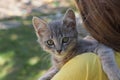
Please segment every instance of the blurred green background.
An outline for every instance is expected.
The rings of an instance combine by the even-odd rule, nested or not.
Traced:
[[[37,16],[46,20],[47,21],[53,20],[54,19],[58,19],[63,16],[63,15],[67,9],[71,7],[75,9],[75,3],[72,1],[74,0],[1,0],[0,5],[0,47],[0,80],[37,80],[40,76],[44,74],[47,69],[51,66],[50,61],[50,55],[42,50],[36,40],[37,40],[37,38],[31,22],[33,16]],[[10,3],[7,5],[3,5],[7,3]],[[83,36],[84,36],[84,34],[80,34]]]

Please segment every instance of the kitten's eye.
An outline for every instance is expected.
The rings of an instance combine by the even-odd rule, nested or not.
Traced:
[[[62,43],[67,43],[69,41],[69,37],[65,37],[62,39]]]
[[[53,40],[48,40],[47,43],[49,46],[55,45],[54,44]]]

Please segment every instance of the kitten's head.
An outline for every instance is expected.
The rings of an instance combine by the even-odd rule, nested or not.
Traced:
[[[55,20],[51,22],[48,23],[36,17],[33,17],[33,25],[37,35],[38,39],[38,41],[43,49],[48,52],[52,54],[52,55],[59,56],[63,56],[67,54],[73,49],[77,42],[77,38],[78,34],[76,28],[76,24],[75,15],[73,11],[74,10],[68,9],[62,20]]]

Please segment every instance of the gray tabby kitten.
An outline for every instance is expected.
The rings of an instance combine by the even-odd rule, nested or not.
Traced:
[[[75,15],[73,11],[74,10],[68,9],[66,12],[66,13],[62,20],[56,20],[49,23],[46,22],[36,17],[33,17],[33,25],[36,32],[37,38],[38,36],[38,41],[43,49],[51,54],[52,58],[51,57],[53,65],[48,72],[39,79],[40,80],[50,80],[61,68],[64,64],[72,58],[76,56],[77,55],[87,52],[93,52],[97,54],[100,58],[102,65],[103,69],[107,75],[109,79],[110,80],[120,80],[120,72],[118,67],[116,63],[115,62],[114,55],[114,51],[110,48],[104,45],[99,43],[94,39],[91,37],[87,37],[83,39],[79,39],[78,37],[78,33],[76,28],[76,24]]]

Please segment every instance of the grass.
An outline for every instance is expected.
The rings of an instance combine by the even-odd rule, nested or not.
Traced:
[[[31,24],[31,17],[29,17],[25,20],[21,19],[22,18],[17,18],[18,19],[17,20],[21,21],[22,25],[20,27],[16,28],[14,28],[6,30],[0,30],[0,80],[37,80],[50,66],[50,62],[49,58],[50,58],[49,54],[48,54],[42,50],[36,40],[37,40],[34,30]],[[13,18],[13,19],[17,19],[15,18]]]
[[[48,19],[50,17],[47,15],[53,15],[53,16],[57,13],[50,13],[46,14],[44,13],[40,14],[33,11],[33,13],[29,15],[26,19],[18,17],[13,17],[0,20],[0,22],[5,21],[15,20],[20,22],[21,24],[22,25],[16,28],[13,28],[5,30],[0,30],[0,80],[36,80],[51,66],[50,62],[50,58],[49,54],[43,51],[40,47],[36,40],[37,40],[37,38],[35,34],[34,30],[31,23],[32,17],[33,15],[41,17],[46,16],[47,16]],[[63,9],[62,13],[66,13],[65,12],[66,8],[63,8],[64,10]],[[49,22],[49,19],[48,20]]]

